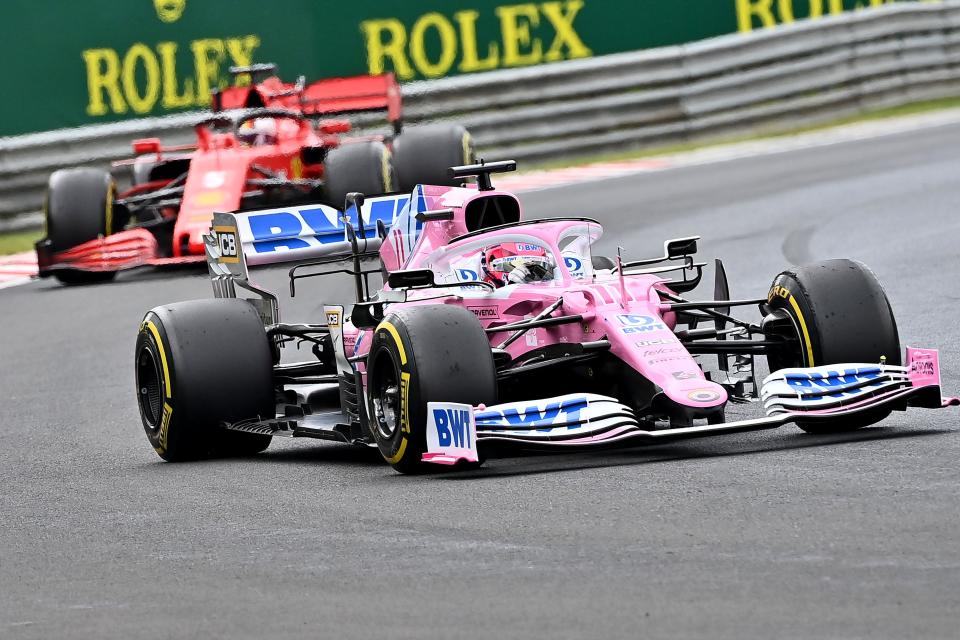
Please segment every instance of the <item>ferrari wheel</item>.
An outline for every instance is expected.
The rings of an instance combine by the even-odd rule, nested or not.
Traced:
[[[365,142],[347,143],[333,149],[328,153],[325,163],[325,184],[324,189],[327,202],[338,208],[343,207],[346,195],[351,192],[360,192],[366,195],[375,195],[396,191],[389,150],[380,141],[367,141]]]
[[[126,221],[121,219],[121,212],[113,208],[116,189],[114,181],[108,172],[90,168],[72,168],[55,171],[49,178],[45,204],[46,233],[52,252],[61,252],[102,236],[107,236],[123,228]],[[79,284],[109,281],[115,277],[115,272],[86,272],[75,270],[61,270],[54,273],[56,278],[66,284]]]
[[[399,472],[412,474],[423,469],[421,458],[426,449],[427,402],[450,402],[474,405],[496,403],[497,394],[496,377],[492,353],[486,334],[474,315],[465,309],[448,305],[425,305],[400,310],[388,315],[376,329],[367,361],[367,377],[366,398],[369,429],[385,460]]]
[[[229,431],[220,428],[221,423],[250,418],[274,418],[275,410],[272,377],[272,353],[259,315],[248,302],[234,299],[208,299],[176,303],[155,308],[147,313],[140,327],[135,350],[135,368],[138,404],[147,438],[161,458],[172,462],[214,456],[247,455],[261,452],[269,446],[272,436]]]
[[[462,125],[440,124],[407,127],[393,142],[393,160],[398,186],[401,191],[409,192],[418,184],[449,186],[456,186],[461,182],[450,177],[448,171],[450,167],[472,164],[474,160],[474,147],[472,137]]]
[[[873,272],[861,262],[843,259],[820,262],[784,271],[774,279],[768,298],[770,309],[791,320],[783,325],[797,348],[770,354],[768,358],[771,372],[784,368],[817,366],[841,363],[879,363],[883,361],[890,365],[900,365],[901,357],[897,325],[889,302],[883,288]],[[853,430],[882,420],[890,413],[889,409],[881,408],[835,422],[797,423],[801,428],[810,432],[836,432]]]

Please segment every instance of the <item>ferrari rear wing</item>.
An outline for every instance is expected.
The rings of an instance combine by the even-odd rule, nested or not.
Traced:
[[[293,84],[283,82],[274,75],[253,86],[230,87],[214,95],[214,109],[265,108],[287,109],[301,112],[308,116],[321,116],[357,112],[386,110],[388,121],[398,126],[402,118],[402,101],[400,89],[393,74],[366,75],[318,80],[308,85],[301,80]]]

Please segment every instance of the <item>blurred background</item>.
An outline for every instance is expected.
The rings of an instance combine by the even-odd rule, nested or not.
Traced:
[[[48,176],[54,169],[70,166],[108,166],[111,161],[130,156],[132,139],[159,135],[165,144],[187,144],[195,139],[191,128],[210,106],[210,91],[231,84],[230,66],[273,61],[286,81],[391,71],[402,84],[405,123],[453,119],[468,128],[482,156],[517,158],[524,168],[600,158],[791,130],[920,103],[919,109],[949,106],[960,93],[957,2],[869,0],[640,0],[629,2],[578,0],[525,3],[484,0],[468,2],[409,1],[401,3],[289,0],[280,8],[254,0],[157,0],[68,2],[12,0],[6,3],[0,48],[9,89],[0,107],[0,252],[27,250],[43,224],[40,210]],[[382,119],[362,115],[353,122],[360,133],[382,126]],[[122,188],[130,170],[125,168],[114,172]]]

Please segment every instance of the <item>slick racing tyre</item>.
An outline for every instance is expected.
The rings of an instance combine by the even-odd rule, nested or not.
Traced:
[[[398,472],[413,473],[423,470],[421,459],[426,447],[427,402],[443,402],[473,404],[496,404],[497,392],[495,368],[489,341],[477,318],[467,309],[446,305],[425,305],[400,310],[388,315],[376,329],[367,362],[366,408],[370,430],[385,460]]]
[[[599,255],[593,255],[591,259],[593,270],[612,270],[616,268],[616,264],[610,257]]]
[[[392,169],[390,151],[380,141],[364,141],[366,142],[347,143],[333,149],[328,154],[325,161],[325,197],[328,202],[339,209],[344,206],[346,195],[351,192],[359,192],[369,196],[396,191]]]
[[[768,355],[771,372],[784,368],[817,366],[841,363],[880,363],[883,358],[888,365],[901,365],[900,346],[896,321],[883,287],[870,269],[860,262],[840,259],[806,265],[782,272],[774,280],[768,297],[770,310],[779,311],[791,320],[794,343],[800,347],[790,352],[786,351]],[[880,421],[890,413],[890,409],[880,408],[833,422],[797,422],[801,428],[810,432],[833,432],[853,430]]]
[[[399,190],[409,192],[418,184],[449,186],[457,186],[461,180],[450,178],[448,171],[450,167],[470,164],[474,163],[474,149],[472,137],[462,125],[433,124],[408,127],[393,141],[393,162]]]
[[[103,170],[88,168],[72,168],[55,171],[49,178],[45,207],[46,234],[51,243],[50,248],[52,252],[61,252],[102,236],[106,236],[122,229],[126,224],[121,211],[114,208],[116,186],[110,174]],[[74,270],[59,270],[54,273],[56,278],[66,284],[78,284],[109,281],[115,277],[115,272],[85,272]]]
[[[260,452],[269,446],[272,436],[229,431],[220,428],[220,422],[235,422],[243,419],[276,417],[272,377],[272,353],[262,322],[254,307],[245,301],[236,299],[203,299],[176,303],[157,307],[147,313],[140,327],[135,354],[137,397],[144,428],[150,443],[162,458],[172,462],[215,456],[248,455]]]

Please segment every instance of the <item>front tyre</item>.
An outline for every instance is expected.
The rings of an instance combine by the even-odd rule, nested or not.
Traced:
[[[173,462],[214,456],[247,455],[262,451],[269,446],[272,436],[226,431],[220,427],[220,422],[233,422],[248,418],[274,418],[275,410],[272,377],[272,353],[260,317],[250,303],[235,299],[206,299],[176,303],[155,308],[147,313],[140,327],[135,350],[137,399],[145,432],[152,446],[163,459]]]
[[[901,358],[898,331],[892,309],[882,286],[876,276],[867,266],[854,260],[840,259],[820,262],[781,272],[774,280],[768,297],[770,310],[788,317],[792,326],[790,338],[798,348],[769,354],[768,358],[771,372],[787,367],[808,367],[842,363],[879,363],[883,358],[888,365],[901,365]],[[889,409],[882,408],[835,422],[797,423],[807,432],[836,432],[853,430],[882,420],[890,413]]]
[[[399,472],[414,473],[423,470],[422,456],[426,448],[427,402],[449,402],[475,405],[496,403],[497,393],[496,377],[492,353],[486,334],[475,316],[466,309],[447,305],[424,305],[399,310],[388,315],[376,329],[367,361],[366,403],[369,428],[385,460]]]
[[[126,223],[124,211],[114,206],[116,186],[110,174],[102,170],[90,168],[69,168],[53,172],[49,178],[45,204],[46,233],[52,252],[62,252],[102,236],[108,236],[122,229]],[[116,272],[86,272],[72,269],[55,271],[54,276],[64,284],[83,284],[108,281],[115,277]]]

